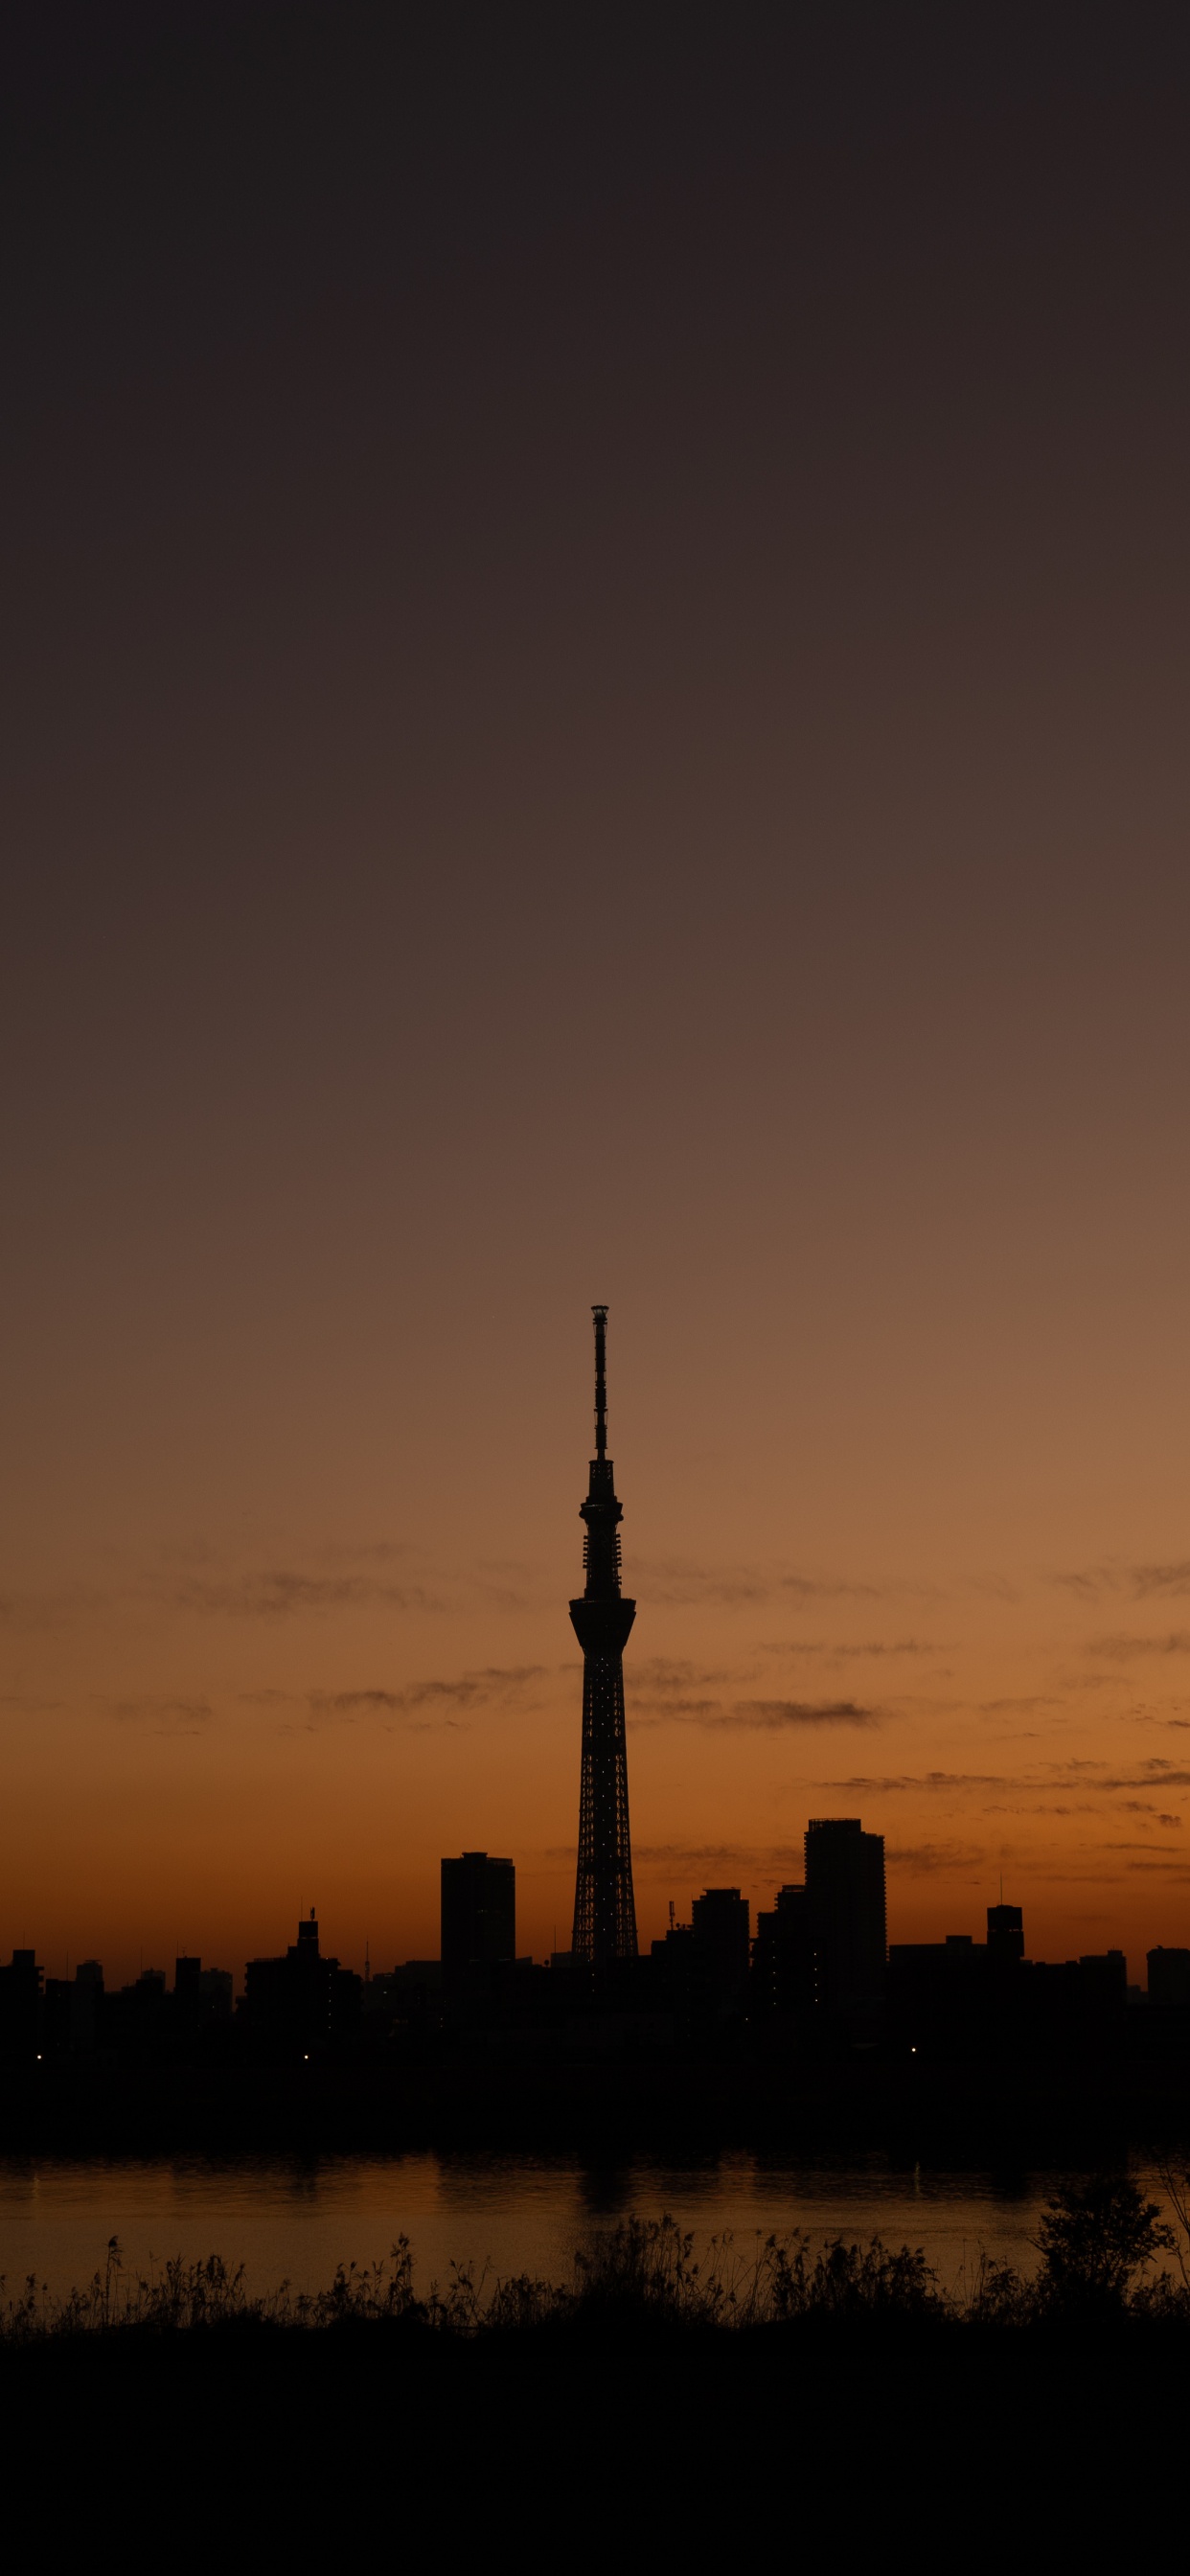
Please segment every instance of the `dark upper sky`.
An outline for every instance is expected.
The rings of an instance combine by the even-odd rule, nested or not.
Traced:
[[[23,1581],[61,1602],[108,1550],[428,1545],[458,1571],[484,1548],[564,1572],[586,1448],[586,1305],[613,1300],[613,1420],[631,1421],[653,1547],[856,1566],[897,1548],[926,1585],[1097,1558],[1180,1560],[1174,1501],[1185,1442],[1187,416],[1190,20],[1168,6],[557,10],[193,5],[10,8],[6,19],[5,999],[9,1549]],[[180,1641],[164,1634],[150,1680],[129,1681],[115,1644],[104,1704],[222,1705]],[[81,1691],[88,1646],[60,1684],[20,1645],[20,1689]]]

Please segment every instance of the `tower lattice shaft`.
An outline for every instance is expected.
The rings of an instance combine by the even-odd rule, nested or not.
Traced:
[[[623,1512],[614,1491],[613,1463],[606,1457],[606,1307],[594,1307],[596,1375],[596,1454],[591,1463],[588,1495],[580,1510],[587,1530],[584,1546],[586,1581],[583,1597],[570,1601],[570,1617],[583,1652],[584,1672],[580,1813],[572,1950],[575,1959],[593,1967],[638,1954],[631,1860],[622,1655],[635,1615],[636,1601],[621,1597],[619,1523]]]

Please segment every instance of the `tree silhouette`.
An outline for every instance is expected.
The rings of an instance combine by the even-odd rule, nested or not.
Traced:
[[[1045,2304],[1066,2314],[1116,2314],[1125,2307],[1137,2275],[1160,2253],[1175,2251],[1175,2240],[1158,2203],[1144,2199],[1138,2183],[1130,2176],[1100,2175],[1079,2183],[1069,2182],[1058,2187],[1045,2204],[1036,2242],[1043,2259],[1038,2286]]]

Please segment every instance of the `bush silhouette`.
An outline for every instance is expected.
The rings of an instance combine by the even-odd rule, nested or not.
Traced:
[[[1046,2203],[1036,2242],[1043,2259],[1036,2292],[1043,2308],[1067,2315],[1119,2315],[1126,2308],[1140,2274],[1160,2253],[1175,2251],[1175,2239],[1156,2202],[1145,2200],[1137,2182],[1128,2175],[1102,2175],[1060,2186]]]
[[[116,2238],[89,2285],[60,2299],[31,2275],[13,2298],[0,2277],[0,2348],[86,2333],[155,2335],[376,2329],[450,2341],[532,2331],[583,2333],[866,2330],[1028,2329],[1047,2320],[1120,2323],[1133,2335],[1144,2326],[1190,2328],[1190,2262],[1161,2209],[1128,2175],[1102,2175],[1058,2186],[1045,2205],[1035,2244],[1042,2261],[1033,2280],[986,2254],[956,2290],[942,2287],[921,2248],[837,2239],[816,2245],[804,2230],[737,2239],[729,2229],[700,2243],[668,2214],[657,2219],[631,2214],[574,2247],[570,2280],[498,2277],[491,2268],[452,2263],[445,2286],[415,2289],[412,2247],[402,2235],[381,2263],[340,2265],[329,2288],[310,2293],[278,2288],[250,2294],[243,2271],[213,2255],[194,2263],[178,2257],[128,2276]],[[1184,2174],[1162,2168],[1172,2213],[1185,2234],[1190,2198]],[[1173,2252],[1182,2276],[1141,2279],[1157,2256]]]

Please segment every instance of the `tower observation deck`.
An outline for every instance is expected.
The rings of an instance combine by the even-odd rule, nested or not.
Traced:
[[[621,1595],[619,1523],[623,1512],[614,1490],[613,1462],[606,1456],[606,1306],[593,1307],[595,1338],[595,1457],[591,1460],[588,1495],[579,1510],[585,1524],[584,1561],[587,1579],[582,1597],[569,1602],[570,1617],[584,1657],[580,1814],[572,1952],[575,1959],[597,1969],[608,1961],[638,1955],[631,1861],[622,1654],[635,1618],[636,1602]]]

